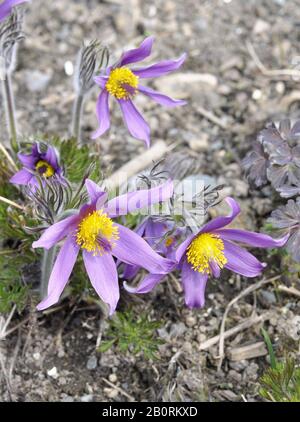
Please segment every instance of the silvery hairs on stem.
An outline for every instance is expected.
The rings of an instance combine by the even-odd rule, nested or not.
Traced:
[[[94,40],[84,44],[79,52],[74,74],[74,87],[76,94],[76,98],[74,104],[72,119],[71,132],[72,136],[76,139],[78,143],[81,143],[81,120],[84,102],[87,95],[95,85],[94,82],[94,76],[100,72],[102,68],[107,66],[109,59],[109,53],[107,47],[101,45],[100,41]]]
[[[84,43],[78,54],[77,62],[75,67],[74,78],[74,86],[76,93],[80,95],[84,95],[88,93],[94,85],[93,77],[103,68],[107,67],[109,59],[109,55],[108,48],[102,45],[100,41],[94,40],[87,43]]]
[[[66,179],[62,181],[55,177],[46,179],[36,174],[34,175],[38,181],[38,187],[27,186],[23,188],[25,194],[28,198],[35,217],[41,225],[33,228],[27,228],[30,232],[38,231],[53,224],[71,214],[83,204],[89,200],[85,188],[85,180],[90,177],[94,170],[94,165],[90,164],[85,173],[80,183],[75,186]]]
[[[9,74],[13,72],[16,66],[17,60],[17,51],[18,43],[24,39],[25,35],[23,29],[24,14],[23,9],[15,9],[11,15],[5,20],[0,24],[0,51],[1,63],[4,67],[3,71],[7,74]]]

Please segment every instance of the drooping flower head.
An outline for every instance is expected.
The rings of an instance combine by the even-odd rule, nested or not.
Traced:
[[[54,178],[63,181],[63,172],[58,162],[58,153],[56,149],[50,145],[46,146],[36,142],[32,146],[32,150],[30,154],[25,154],[19,153],[18,157],[23,166],[23,168],[14,175],[10,180],[11,183],[21,185],[38,185],[37,175],[46,179]]]
[[[13,8],[18,5],[22,3],[24,3],[29,1],[31,0],[5,0],[1,2],[0,3],[0,22],[4,20],[5,18],[11,14]]]
[[[218,278],[223,268],[226,268],[234,272],[250,278],[258,276],[266,266],[245,249],[237,244],[239,242],[250,246],[264,248],[271,248],[280,247],[284,245],[288,239],[288,235],[279,239],[274,239],[267,235],[243,230],[226,228],[236,217],[240,213],[240,208],[236,201],[229,197],[225,199],[231,208],[231,213],[227,216],[221,216],[217,217],[206,224],[195,234],[191,235],[177,248],[176,253],[177,268],[181,270],[181,277],[185,295],[185,301],[187,306],[192,308],[197,307],[203,307],[205,302],[205,289],[207,281],[211,276]],[[129,286],[126,282],[124,286],[128,292],[135,293],[146,293],[153,289],[155,285],[162,281],[164,275],[147,275],[137,288]]]
[[[102,191],[95,183],[87,178],[85,185],[91,201],[83,206],[77,213],[49,227],[43,234],[39,240],[33,243],[34,248],[40,247],[49,249],[65,238],[66,239],[58,255],[49,280],[48,289],[48,296],[38,305],[38,309],[42,310],[49,307],[57,302],[68,281],[80,250],[82,250],[84,264],[91,283],[102,300],[110,306],[110,315],[115,311],[119,298],[118,274],[113,256],[123,263],[141,266],[150,272],[156,274],[163,274],[169,272],[174,265],[174,261],[162,257],[151,248],[138,234],[115,222],[114,218],[149,206],[153,204],[162,202],[170,198],[173,192],[173,185],[170,180],[159,186],[152,189],[133,192],[128,193],[107,201],[107,193]]]
[[[92,135],[93,139],[101,136],[109,129],[110,125],[109,96],[114,97],[118,102],[122,112],[123,118],[131,135],[136,138],[144,141],[148,147],[150,143],[150,128],[142,116],[136,108],[132,100],[139,93],[146,95],[159,104],[169,107],[184,105],[185,101],[172,99],[141,84],[140,80],[164,75],[178,69],[183,63],[186,57],[185,53],[178,60],[166,60],[147,67],[137,68],[129,68],[128,65],[141,61],[150,55],[153,42],[153,37],[147,37],[138,48],[124,52],[119,61],[113,66],[108,67],[104,74],[96,77],[95,82],[100,86],[102,90],[98,98],[96,110],[99,126],[98,130]]]

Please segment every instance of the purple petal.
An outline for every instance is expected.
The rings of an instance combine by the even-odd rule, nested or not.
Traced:
[[[220,216],[215,218],[202,227],[199,233],[198,234],[204,233],[211,232],[228,225],[233,221],[240,212],[240,207],[238,203],[232,198],[228,197],[224,199],[226,200],[226,201],[229,205],[231,209],[231,211],[229,215],[225,216]]]
[[[150,36],[151,37],[148,37],[142,42],[138,48],[130,50],[126,52],[124,52],[121,58],[120,63],[118,66],[124,66],[129,64],[141,61],[148,57],[151,53],[152,45],[153,45],[154,37]]]
[[[146,276],[145,276],[141,283],[136,287],[131,286],[124,282],[124,289],[130,293],[138,294],[142,294],[150,292],[158,283],[160,283],[165,276],[164,274],[150,274]]]
[[[58,168],[58,153],[54,147],[50,146],[48,146],[47,151],[45,154],[44,158],[56,171]]]
[[[108,77],[106,76],[97,76],[93,78],[95,79],[94,80],[97,85],[98,85],[103,89],[104,89],[106,84],[108,80]]]
[[[31,154],[26,154],[18,153],[18,158],[22,165],[31,169],[35,170],[35,166],[37,159],[37,157]]]
[[[101,189],[96,183],[89,179],[86,179],[85,184],[86,189],[88,193],[90,200],[91,203],[96,203],[97,201],[97,208],[100,209],[103,205],[107,199],[107,194],[106,192],[101,190]]]
[[[42,310],[47,308],[58,302],[59,298],[65,287],[69,279],[71,274],[80,249],[76,244],[72,236],[69,236],[62,247],[57,257],[50,276],[48,287],[48,296],[42,302],[38,304],[37,309]]]
[[[229,241],[223,240],[224,244],[224,252],[227,262],[224,267],[234,272],[242,275],[248,277],[255,277],[261,274],[261,273],[266,266],[267,265],[257,260],[257,258],[250,253],[244,249],[234,244]]]
[[[119,300],[119,292],[118,275],[115,262],[110,254],[105,254],[101,256],[93,256],[93,254],[83,250],[83,258],[85,267],[92,285],[101,299],[110,306],[110,310],[109,314],[112,315],[116,308],[117,304]]]
[[[121,225],[115,223],[119,230],[119,239],[117,240],[115,245],[112,249],[112,254],[122,262],[133,265],[138,265],[146,269],[150,272],[156,274],[164,274],[172,270],[174,266],[174,262],[159,255],[147,244],[147,242],[138,235],[129,229]]]
[[[110,125],[109,99],[109,94],[107,90],[103,89],[98,98],[96,106],[96,113],[99,125],[98,129],[93,134],[91,139],[95,139],[101,136],[109,129]]]
[[[13,184],[24,185],[30,184],[32,178],[34,177],[32,173],[25,169],[22,169],[15,174],[15,175],[10,178],[9,182]]]
[[[185,301],[186,305],[190,308],[200,308],[204,306],[205,302],[205,292],[206,284],[208,279],[208,275],[203,273],[198,272],[193,270],[189,264],[185,261],[182,267],[182,282],[184,290],[185,296]]]
[[[105,209],[112,218],[118,216],[122,215],[126,215],[139,209],[142,209],[158,203],[163,202],[167,200],[172,197],[174,189],[172,180],[168,179],[165,183],[151,189],[143,190],[139,190],[122,195],[114,198],[107,203]]]
[[[176,261],[179,263],[186,251],[189,245],[192,241],[197,235],[192,234],[183,242],[179,245],[176,251],[175,258],[176,256]]]
[[[287,235],[281,238],[275,239],[265,234],[236,229],[226,229],[222,230],[218,230],[214,232],[222,237],[220,238],[227,240],[241,242],[251,246],[265,248],[275,248],[283,246],[287,241],[290,235]]]
[[[148,148],[150,145],[150,129],[148,125],[142,116],[136,108],[133,103],[130,99],[126,100],[118,100],[120,105],[124,120],[130,133],[133,137],[144,141],[145,144]]]
[[[183,100],[179,100],[173,99],[165,95],[153,90],[150,88],[143,86],[139,85],[138,89],[139,91],[152,99],[157,103],[167,107],[172,107],[181,106],[187,104],[187,102]]]
[[[71,232],[75,230],[78,224],[79,220],[79,215],[73,215],[69,217],[50,226],[42,235],[38,241],[33,242],[32,247],[37,248],[41,247],[42,248],[49,249],[56,244]]]
[[[12,8],[22,3],[29,1],[30,0],[4,0],[0,5],[0,21],[4,20],[12,11]]]
[[[186,54],[185,53],[177,59],[173,60],[168,60],[162,61],[150,66],[138,69],[132,69],[135,75],[136,75],[141,78],[147,78],[158,77],[169,73],[176,70],[181,67],[181,66],[184,62],[186,58]]]

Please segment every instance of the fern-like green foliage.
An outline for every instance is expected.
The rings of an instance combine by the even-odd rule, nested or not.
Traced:
[[[19,312],[21,312],[26,306],[29,289],[29,284],[25,284],[23,278],[23,272],[26,266],[30,265],[30,261],[26,255],[22,255],[15,253],[12,254],[5,250],[2,250],[0,256],[0,313],[9,313],[13,305],[16,305]]]
[[[93,166],[93,171],[89,174],[89,178],[97,182],[101,178],[100,163],[100,155],[93,151],[90,147],[86,145],[82,146],[78,146],[75,139],[73,138],[66,140],[62,140],[58,138],[54,138],[52,142],[60,151],[60,161],[66,172],[66,176],[70,182],[77,183],[81,182],[83,178],[86,174],[87,170],[91,166]]]
[[[110,325],[106,335],[107,339],[103,341],[98,350],[98,351],[103,352],[107,351],[114,345],[123,353],[129,352],[135,355],[142,354],[148,359],[157,359],[158,346],[164,343],[157,335],[156,331],[161,325],[161,323],[156,321],[151,321],[147,313],[138,316],[134,315],[132,309],[122,313],[118,311],[110,321]]]
[[[262,397],[270,401],[277,402],[300,402],[300,368],[296,366],[294,359],[287,356],[283,362],[278,362],[276,358],[270,338],[266,330],[262,329],[262,333],[269,352],[271,367],[267,369],[259,380],[261,387],[259,392]]]
[[[300,368],[296,366],[294,359],[286,357],[284,361],[276,364],[275,368],[268,368],[260,379],[261,388],[260,391],[260,395],[266,399],[275,402],[300,402]]]

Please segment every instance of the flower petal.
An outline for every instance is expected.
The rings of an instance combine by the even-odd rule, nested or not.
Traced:
[[[24,185],[30,184],[31,180],[34,176],[33,174],[24,168],[19,171],[10,178],[9,182],[13,184]]]
[[[85,187],[88,193],[90,200],[91,204],[92,203],[98,202],[97,203],[98,208],[101,208],[107,199],[107,194],[106,192],[101,190],[101,189],[96,183],[89,179],[86,179],[85,183]]]
[[[146,269],[150,272],[156,274],[165,274],[173,269],[175,263],[168,259],[164,258],[155,252],[147,243],[147,242],[138,235],[129,229],[119,224],[115,223],[119,230],[119,238],[112,249],[112,254],[122,262],[133,265],[138,265]]]
[[[147,189],[139,190],[122,195],[114,198],[107,202],[105,209],[112,218],[118,216],[122,215],[126,215],[137,210],[149,207],[153,204],[156,204],[167,200],[172,197],[174,188],[172,180],[170,178],[164,183],[151,189]]]
[[[125,281],[123,285],[126,291],[130,293],[138,294],[142,294],[147,293],[153,290],[158,283],[160,283],[165,276],[165,274],[150,274],[146,276],[145,276],[138,286],[135,287],[128,285]]]
[[[186,53],[185,53],[177,59],[173,60],[168,60],[162,61],[150,66],[138,69],[132,69],[135,75],[136,75],[141,78],[147,78],[158,77],[169,73],[176,70],[181,67],[181,66],[184,62],[186,58]]]
[[[61,240],[66,236],[73,230],[75,230],[77,225],[79,221],[79,215],[76,214],[66,218],[54,224],[47,229],[45,231],[42,235],[39,240],[33,242],[32,247],[37,248],[41,247],[42,248],[49,249]]]
[[[4,0],[0,5],[0,21],[1,21],[7,17],[12,11],[12,8],[22,3],[29,1],[30,0]]]
[[[185,301],[186,305],[190,308],[200,308],[204,306],[205,302],[205,292],[206,284],[208,279],[208,275],[203,273],[198,272],[193,270],[189,264],[185,260],[182,266],[182,282],[184,290],[185,296]]]
[[[144,141],[145,144],[148,148],[150,145],[150,130],[149,126],[142,116],[136,108],[133,103],[130,99],[126,100],[118,100],[119,105],[120,105],[124,120],[130,133],[133,137]]]
[[[157,103],[167,107],[174,107],[183,105],[187,104],[187,102],[183,100],[179,100],[173,99],[165,95],[153,90],[150,88],[143,86],[139,85],[138,90],[142,93],[154,100]]]
[[[142,42],[138,48],[134,49],[128,51],[123,53],[120,62],[121,63],[117,66],[124,66],[133,63],[141,61],[148,57],[151,53],[152,45],[153,45],[154,37],[150,36],[151,37],[148,37]]]
[[[198,234],[202,233],[211,232],[228,225],[233,221],[240,212],[240,207],[238,203],[232,198],[228,197],[224,199],[226,200],[226,201],[229,205],[231,209],[231,213],[226,216],[219,216],[213,219],[201,228],[200,232]]]
[[[99,125],[98,129],[92,134],[92,139],[95,139],[101,136],[109,129],[110,125],[109,99],[109,94],[107,90],[103,89],[98,98],[96,106],[96,113]]]
[[[83,258],[85,267],[91,283],[99,296],[103,301],[109,305],[110,309],[109,315],[112,315],[116,308],[117,304],[119,300],[119,292],[118,275],[115,263],[112,256],[108,253],[101,256],[93,256],[93,254],[83,249]]]
[[[259,262],[256,257],[244,249],[234,244],[229,241],[223,240],[224,244],[224,254],[227,260],[227,261],[224,267],[234,272],[242,275],[248,277],[255,277],[261,274],[266,265],[267,264]]]
[[[58,169],[58,153],[54,147],[50,146],[48,146],[47,151],[44,156],[46,161],[56,170]]]
[[[62,247],[57,257],[50,276],[48,287],[48,295],[42,302],[38,304],[37,309],[42,310],[47,308],[58,302],[59,298],[65,287],[68,281],[71,274],[80,249],[76,244],[72,236],[69,236]]]
[[[98,85],[103,89],[104,89],[106,84],[108,80],[108,77],[106,76],[97,76],[93,78],[95,79],[94,80],[97,85]]]
[[[179,262],[182,258],[186,251],[189,245],[192,241],[197,235],[192,234],[183,242],[179,245],[176,251],[175,257],[177,262],[179,263]]]
[[[18,153],[18,158],[20,162],[21,162],[23,166],[27,167],[33,170],[35,169],[35,165],[37,160],[37,157],[31,154],[26,154]]]
[[[283,246],[287,241],[290,235],[287,235],[281,238],[275,239],[265,234],[261,233],[257,233],[244,230],[234,229],[226,229],[222,230],[218,230],[214,232],[222,237],[220,238],[227,240],[241,242],[251,246],[265,248],[274,248]]]

